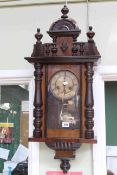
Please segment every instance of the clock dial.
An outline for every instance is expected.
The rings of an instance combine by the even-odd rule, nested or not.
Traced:
[[[74,75],[75,74],[67,70],[61,70],[63,71],[59,71],[54,74],[50,80],[49,86],[50,90],[54,97],[56,97],[58,99],[63,100],[61,101],[67,100],[72,98],[77,94],[79,86],[79,83],[77,77]]]

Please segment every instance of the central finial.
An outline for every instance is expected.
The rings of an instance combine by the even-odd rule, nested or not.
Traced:
[[[62,14],[61,18],[68,18],[67,13],[68,15],[69,10],[65,4],[61,11],[63,15]]]

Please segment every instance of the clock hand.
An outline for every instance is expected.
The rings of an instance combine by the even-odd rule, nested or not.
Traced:
[[[66,70],[64,73],[64,82],[63,83],[64,89],[63,92],[65,96],[66,93],[66,86],[68,83],[66,80]]]

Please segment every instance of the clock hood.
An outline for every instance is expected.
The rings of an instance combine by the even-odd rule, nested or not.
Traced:
[[[68,17],[67,15],[69,11],[69,10],[65,4],[61,11],[62,13],[62,14],[61,18],[54,22],[52,24],[50,27],[49,31],[47,32],[52,38],[56,36],[64,36],[62,35],[66,36],[64,35],[68,36],[72,36],[74,35],[76,36],[80,36],[78,35],[82,32],[81,31],[77,25],[76,21],[75,20]]]

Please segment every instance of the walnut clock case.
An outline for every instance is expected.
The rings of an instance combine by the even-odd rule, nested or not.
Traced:
[[[24,58],[30,63],[34,64],[35,87],[34,108],[34,126],[33,137],[28,139],[29,141],[36,142],[45,142],[48,147],[55,150],[55,159],[60,159],[62,162],[60,167],[65,174],[70,169],[70,165],[69,161],[75,157],[75,150],[79,148],[83,143],[96,143],[96,139],[94,137],[94,130],[93,132],[94,122],[93,120],[94,116],[94,111],[93,107],[94,103],[93,98],[93,90],[92,86],[93,78],[93,68],[96,64],[100,57],[100,55],[95,45],[93,38],[95,34],[92,30],[92,27],[89,27],[89,32],[87,33],[88,41],[86,42],[78,42],[77,39],[81,31],[74,20],[73,20],[67,16],[69,9],[65,5],[62,10],[61,9],[62,14],[61,18],[52,24],[48,32],[49,36],[53,39],[52,43],[41,44],[42,35],[39,28],[35,36],[37,40],[31,57]]]

